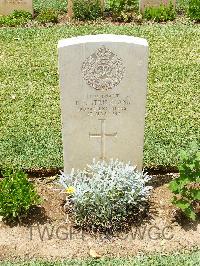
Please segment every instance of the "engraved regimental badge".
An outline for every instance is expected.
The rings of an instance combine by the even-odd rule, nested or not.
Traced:
[[[107,90],[112,89],[118,85],[124,77],[125,69],[121,58],[119,58],[109,49],[104,46],[103,46],[85,60],[82,66],[82,74],[84,79],[89,86],[97,90]]]

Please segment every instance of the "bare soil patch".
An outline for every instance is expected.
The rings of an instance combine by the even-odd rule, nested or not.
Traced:
[[[53,178],[34,179],[39,193],[42,197],[44,201],[40,207],[36,207],[31,210],[28,218],[22,219],[20,223],[6,224],[0,221],[0,260],[33,259],[38,258],[47,260],[56,259],[86,258],[93,255],[94,251],[103,257],[123,257],[156,252],[166,253],[186,249],[192,249],[193,247],[200,246],[200,218],[195,222],[191,222],[181,215],[171,203],[171,194],[168,188],[168,182],[171,178],[172,174],[153,177],[153,182],[154,189],[150,199],[150,209],[147,217],[138,224],[133,225],[129,231],[119,233],[115,235],[96,234],[87,232],[83,232],[76,230],[70,222],[67,215],[63,209],[63,202],[64,196],[55,184]]]

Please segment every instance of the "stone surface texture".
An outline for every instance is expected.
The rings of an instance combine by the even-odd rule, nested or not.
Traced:
[[[7,15],[11,14],[14,10],[20,10],[27,11],[33,14],[33,7],[32,0],[0,0],[0,15]]]
[[[130,36],[116,35],[90,35],[60,40],[58,45],[59,55],[59,66],[61,99],[62,125],[65,173],[69,173],[72,168],[81,169],[91,162],[93,158],[100,160],[118,159],[125,162],[129,161],[133,164],[140,170],[142,169],[146,96],[147,90],[148,43],[145,39]]]

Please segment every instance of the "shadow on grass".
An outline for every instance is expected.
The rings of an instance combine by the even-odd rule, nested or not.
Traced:
[[[192,230],[197,231],[197,227],[200,222],[200,214],[197,214],[197,217],[195,221],[193,221],[185,216],[184,213],[183,213],[179,210],[178,210],[175,216],[175,219],[178,224],[186,231]]]
[[[173,176],[169,174],[167,176],[167,174],[165,175],[157,175],[152,177],[152,178],[148,183],[148,185],[153,186],[151,187],[156,188],[164,185],[165,184],[169,183],[172,180]]]

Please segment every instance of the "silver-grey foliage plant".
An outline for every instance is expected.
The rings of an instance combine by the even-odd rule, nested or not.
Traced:
[[[68,193],[66,204],[70,203],[73,213],[75,222],[78,226],[103,229],[115,229],[121,226],[131,216],[137,215],[139,212],[144,210],[152,187],[145,184],[151,179],[147,174],[137,171],[136,168],[129,163],[126,164],[117,160],[111,159],[109,162],[93,160],[92,164],[87,166],[84,170],[72,171],[69,176],[63,173],[60,177],[60,183],[66,191],[72,191],[72,193]]]

